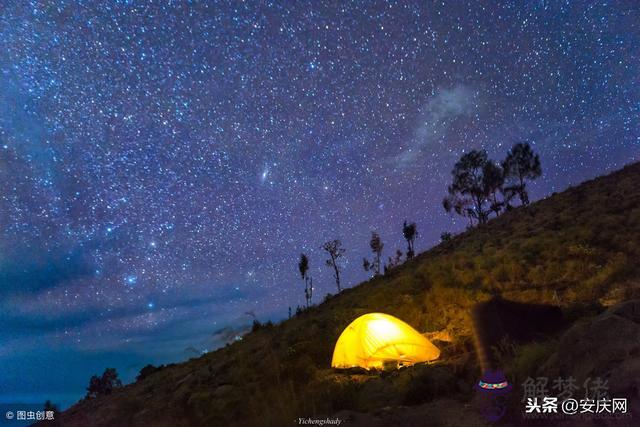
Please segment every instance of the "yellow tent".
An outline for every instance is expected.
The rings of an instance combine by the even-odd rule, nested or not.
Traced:
[[[338,340],[335,347],[332,360],[332,367],[339,368],[362,367],[367,369],[374,368],[383,368],[386,362],[396,362],[398,366],[403,366],[437,359],[441,351],[427,339],[409,325],[394,317],[383,313],[370,313],[361,316],[356,319],[343,331]]]

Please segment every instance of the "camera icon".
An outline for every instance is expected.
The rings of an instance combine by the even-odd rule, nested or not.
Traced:
[[[14,417],[14,413],[11,411],[7,411],[5,415],[6,419],[9,420],[13,419]]]

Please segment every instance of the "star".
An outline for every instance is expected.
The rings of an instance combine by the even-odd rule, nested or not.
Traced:
[[[50,8],[9,1],[0,14],[0,184],[2,271],[17,282],[0,286],[0,324],[38,326],[29,331],[9,330],[15,341],[3,344],[2,351],[27,367],[0,363],[0,378],[12,379],[4,388],[20,391],[60,390],[80,398],[97,358],[123,370],[128,366],[180,361],[185,340],[199,348],[223,345],[209,342],[211,325],[243,327],[234,313],[254,310],[258,318],[276,321],[288,316],[288,308],[305,302],[297,262],[302,251],[309,256],[315,303],[336,287],[320,246],[339,237],[345,248],[344,287],[369,279],[359,262],[371,254],[367,236],[375,229],[381,236],[386,257],[407,246],[401,233],[404,219],[418,224],[417,253],[439,242],[441,233],[463,231],[466,221],[451,217],[441,207],[454,163],[465,153],[482,148],[498,163],[515,142],[529,141],[541,158],[543,175],[530,186],[532,201],[623,166],[640,156],[640,106],[638,8],[631,3],[612,6],[574,2],[528,2],[491,5],[462,1],[362,4],[340,2],[309,6],[286,1],[277,7],[249,4],[236,8],[204,2],[68,2]],[[62,366],[59,349],[74,358],[92,352],[96,360],[79,362],[70,379],[57,371],[43,378],[37,359],[50,366]],[[211,319],[207,326],[192,320]],[[43,283],[33,289],[23,283]]]

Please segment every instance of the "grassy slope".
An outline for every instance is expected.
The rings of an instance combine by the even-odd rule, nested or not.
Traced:
[[[526,208],[513,209],[485,226],[457,235],[450,241],[421,254],[383,277],[376,278],[341,293],[289,320],[270,328],[265,327],[246,336],[244,340],[187,362],[168,367],[107,397],[80,402],[61,416],[66,425],[213,425],[225,423],[245,425],[289,425],[295,417],[334,413],[344,408],[365,412],[387,406],[420,404],[439,395],[462,399],[471,385],[464,382],[476,375],[476,363],[471,350],[468,311],[470,305],[497,292],[514,300],[559,303],[577,318],[581,312],[576,308],[597,301],[605,304],[638,295],[638,284],[634,278],[639,268],[636,261],[640,253],[640,165],[633,164],[620,171],[553,195]],[[370,311],[381,311],[397,316],[423,332],[447,328],[455,338],[454,344],[444,345],[443,361],[433,366],[418,366],[391,373],[350,375],[328,369],[334,344],[342,329],[357,316]]]

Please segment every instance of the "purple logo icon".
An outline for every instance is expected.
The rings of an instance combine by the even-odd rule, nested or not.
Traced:
[[[491,422],[495,422],[502,418],[506,412],[507,408],[508,398],[511,392],[512,388],[505,376],[500,370],[488,371],[484,372],[481,378],[475,386],[476,391],[479,398],[480,406],[480,410],[485,419]]]

